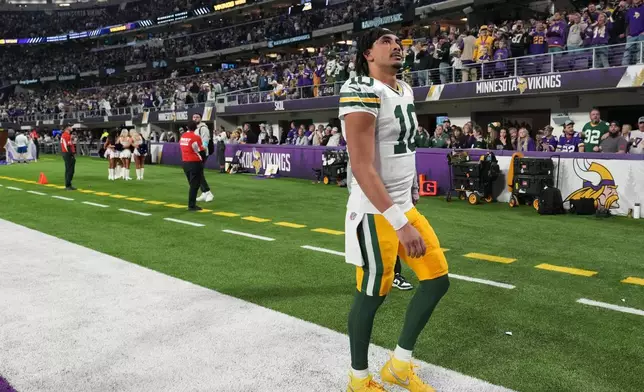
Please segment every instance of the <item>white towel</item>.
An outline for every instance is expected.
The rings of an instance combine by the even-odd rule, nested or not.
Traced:
[[[364,265],[364,261],[362,257],[357,230],[359,225],[363,220],[365,213],[359,213],[348,210],[345,219],[345,262],[351,264],[361,267]]]

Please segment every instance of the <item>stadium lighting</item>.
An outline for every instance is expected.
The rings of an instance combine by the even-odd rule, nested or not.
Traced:
[[[461,18],[461,21],[466,22],[468,21],[467,17],[463,17],[465,18]]]
[[[68,7],[71,5],[68,3],[63,3],[59,4],[59,7]]]

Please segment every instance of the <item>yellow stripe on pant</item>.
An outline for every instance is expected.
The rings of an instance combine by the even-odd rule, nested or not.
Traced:
[[[357,289],[370,296],[385,296],[390,292],[394,277],[394,271],[397,255],[414,271],[420,281],[434,279],[444,275],[448,273],[448,265],[436,234],[426,218],[414,208],[405,214],[412,225],[421,235],[427,247],[427,252],[423,257],[417,258],[408,257],[404,248],[400,243],[395,230],[383,216],[378,214],[365,214],[363,220],[358,228],[358,235],[363,259],[365,263],[363,267],[357,267],[356,273]]]

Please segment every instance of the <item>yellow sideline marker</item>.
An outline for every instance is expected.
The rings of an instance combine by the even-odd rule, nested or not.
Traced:
[[[160,201],[147,201],[144,203],[154,205],[162,205],[166,204],[166,202]]]
[[[179,209],[183,208],[187,208],[187,206],[186,205],[172,204],[165,204],[166,207]]]
[[[106,192],[98,192],[94,194],[97,196],[107,196],[111,195],[110,193]]]
[[[228,212],[220,211],[216,212],[214,212],[213,215],[215,215],[227,217],[236,217],[240,215],[240,214]]]
[[[286,222],[276,222],[275,225],[292,228],[303,228],[307,226],[305,225],[292,223]]]
[[[333,235],[342,235],[345,233],[342,231],[340,231],[322,228],[315,228],[317,229],[313,229],[310,231],[321,233]]]
[[[515,262],[518,259],[497,256],[484,254],[480,253],[469,253],[464,255],[464,257],[499,263],[507,264]]]
[[[534,267],[536,268],[546,270],[559,272],[564,273],[581,276],[590,277],[595,275],[599,272],[593,271],[574,268],[558,266],[545,263],[538,265]]]
[[[268,222],[272,220],[270,219],[260,218],[252,216],[248,216],[241,218],[244,220],[260,223]]]
[[[116,194],[114,194],[110,195],[111,198],[120,199],[124,199],[128,198],[128,196]]]
[[[449,251],[450,249],[445,248],[441,248],[442,251],[445,252]]]
[[[202,213],[208,213],[213,211],[211,210],[207,209],[203,209],[197,212]]]
[[[629,277],[621,281],[623,283],[639,285],[644,286],[644,279],[635,277]]]
[[[95,191],[91,190],[79,189],[78,191],[82,193],[88,194],[95,193],[96,193]]]
[[[144,198],[130,197],[129,198],[125,198],[127,199],[125,200],[138,202],[145,201],[145,199]]]
[[[45,184],[46,187],[56,188],[57,186],[58,185],[52,184]]]

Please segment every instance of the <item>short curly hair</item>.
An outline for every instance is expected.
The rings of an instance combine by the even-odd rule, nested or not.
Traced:
[[[365,53],[372,48],[374,43],[381,37],[388,34],[396,34],[389,29],[378,27],[371,30],[363,34],[358,38],[357,47],[357,52],[355,68],[357,74],[361,76],[369,76],[369,70],[368,63],[365,57]]]

